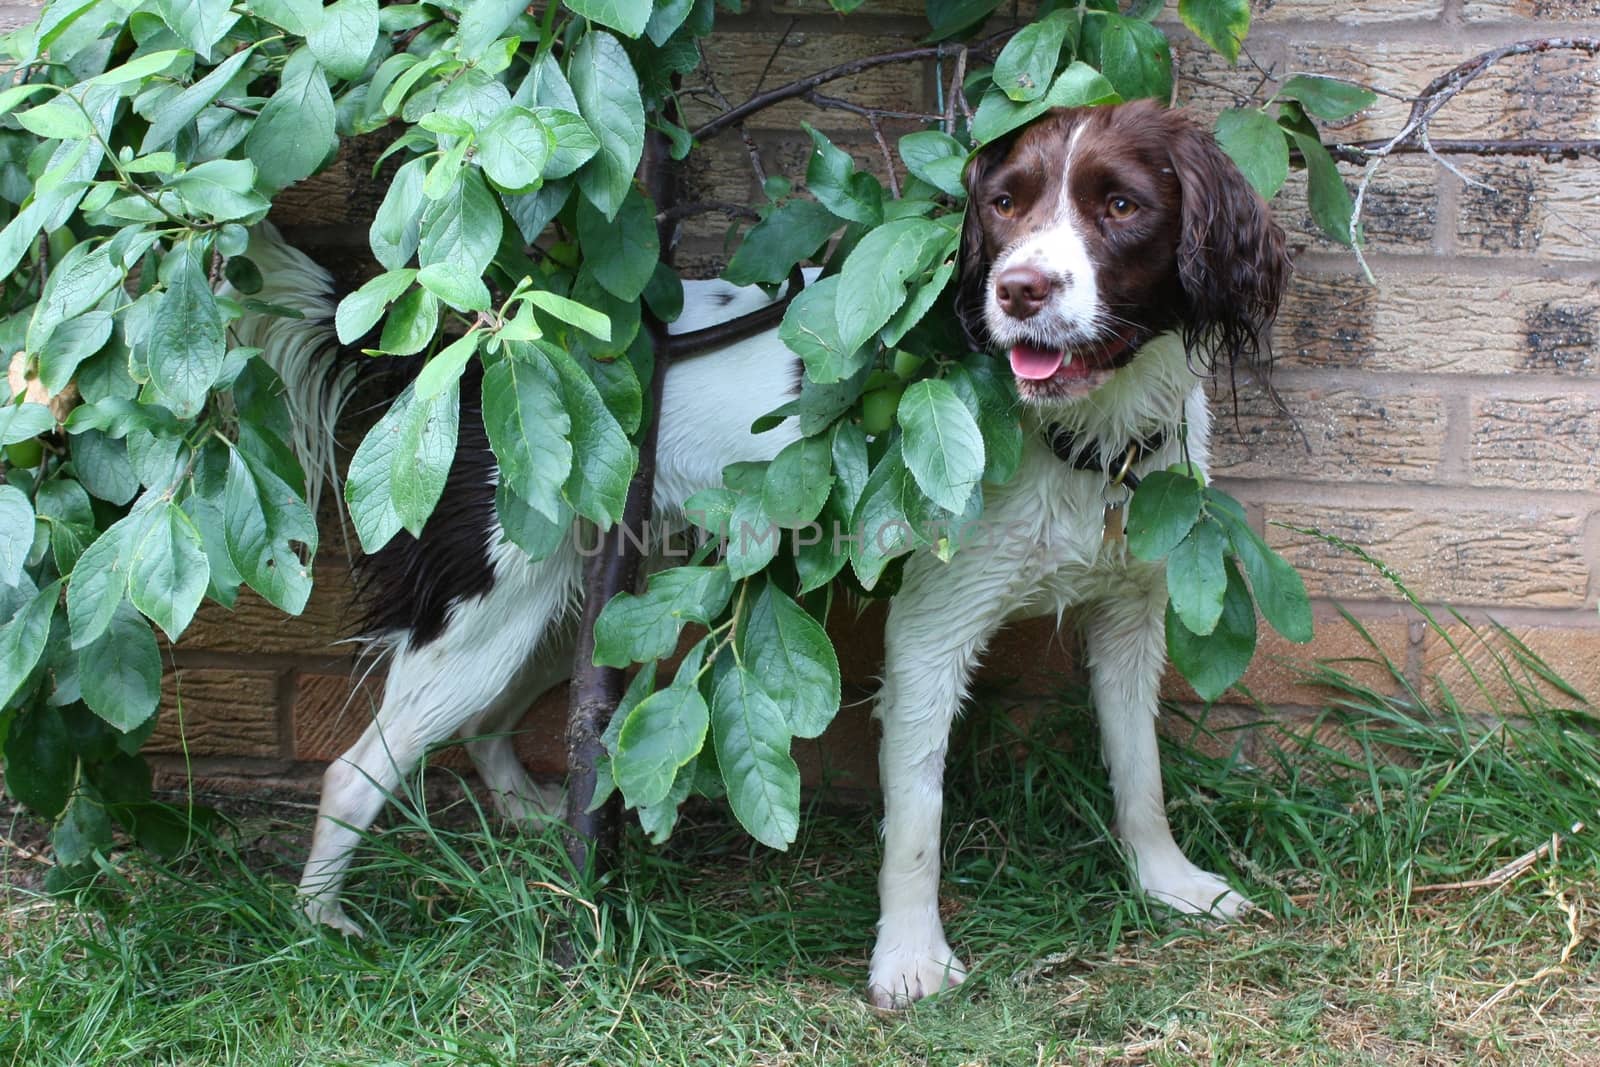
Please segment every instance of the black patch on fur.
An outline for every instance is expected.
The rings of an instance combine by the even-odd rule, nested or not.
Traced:
[[[407,633],[412,651],[426,645],[443,634],[452,604],[487,594],[495,582],[489,555],[495,507],[494,460],[481,415],[482,366],[473,360],[462,379],[460,421],[457,448],[440,500],[418,538],[401,529],[381,550],[361,558],[355,565],[363,635],[376,636]],[[421,366],[419,360],[404,373],[408,381]]]

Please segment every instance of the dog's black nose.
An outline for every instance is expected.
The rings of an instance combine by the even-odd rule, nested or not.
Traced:
[[[1013,266],[1005,269],[996,277],[994,283],[996,297],[1001,308],[1008,316],[1017,319],[1028,319],[1041,309],[1053,290],[1053,283],[1047,275],[1038,269],[1030,266]]]

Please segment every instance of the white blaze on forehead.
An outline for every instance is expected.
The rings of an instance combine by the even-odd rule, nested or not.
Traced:
[[[996,257],[986,302],[987,319],[996,340],[1007,343],[1023,339],[1063,346],[1091,339],[1093,324],[1099,313],[1098,285],[1088,247],[1076,219],[1071,194],[1071,173],[1083,129],[1080,125],[1070,136],[1064,156],[1054,214],[1041,230],[1026,236]],[[992,282],[1004,269],[1017,266],[1031,266],[1041,271],[1055,283],[1052,298],[1040,312],[1023,324],[1008,317],[999,306]]]

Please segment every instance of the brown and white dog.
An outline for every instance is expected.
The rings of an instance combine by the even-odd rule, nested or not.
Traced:
[[[902,1005],[961,981],[966,969],[947,943],[938,914],[942,781],[949,732],[984,646],[1006,621],[1081,609],[1095,702],[1114,791],[1116,824],[1145,893],[1181,911],[1231,917],[1248,903],[1222,880],[1190,863],[1173,840],[1164,811],[1155,726],[1158,684],[1165,662],[1163,569],[1128,556],[1118,539],[1104,537],[1112,465],[1135,448],[1137,474],[1188,458],[1205,466],[1210,422],[1202,375],[1214,367],[1258,360],[1288,269],[1283,237],[1263,203],[1207,133],[1184,114],[1141,103],[1049,113],[980,154],[969,169],[959,304],[973,339],[1007,355],[1023,405],[1026,444],[1018,475],[1006,485],[985,487],[984,517],[1008,535],[943,562],[924,552],[909,560],[888,617],[883,685],[877,700],[885,813],[880,917],[867,988],[874,1004]],[[533,700],[567,676],[580,583],[579,556],[571,538],[545,561],[533,562],[501,535],[492,503],[496,473],[469,379],[456,458],[440,506],[418,539],[404,533],[365,562],[374,612],[365,637],[389,662],[383,703],[363,737],[327,770],[314,839],[300,887],[306,914],[341,931],[360,932],[341,907],[340,890],[359,836],[429,746],[458,734],[504,813],[535,821],[555,809],[518,764],[507,735]],[[771,332],[669,367],[665,386],[655,494],[658,514],[673,514],[694,491],[719,484],[727,463],[769,459],[800,434],[792,422],[755,436],[749,426],[793,395],[795,360]],[[348,390],[333,349],[331,281],[322,269],[263,229],[250,250],[268,284],[258,299],[300,310],[304,320],[252,318],[237,324],[238,344],[261,346],[289,386],[307,469],[331,470],[331,425]],[[713,281],[686,283],[685,313],[672,329],[687,332],[759,307],[765,295]]]

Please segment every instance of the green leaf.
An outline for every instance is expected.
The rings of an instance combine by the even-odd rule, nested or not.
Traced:
[[[1004,365],[985,353],[976,353],[968,356],[961,367],[953,368],[946,379],[976,417],[983,437],[985,458],[983,480],[996,485],[1004,484],[1012,478],[1020,465],[1024,439],[1014,381],[1009,373],[1003,373],[998,369]]]
[[[559,521],[566,509],[560,493],[572,467],[571,423],[563,403],[562,380],[541,351],[530,346],[517,346],[518,359],[502,356],[488,362],[482,385],[482,418],[500,470],[501,485],[509,485],[518,497],[551,521]]]
[[[0,707],[7,705],[26,681],[43,654],[60,591],[59,579],[38,591],[0,628]]]
[[[640,296],[654,273],[660,250],[653,204],[631,187],[620,207],[610,219],[587,200],[579,202],[576,217],[576,225],[585,265],[603,287],[621,300],[634,301]]]
[[[423,213],[419,246],[419,261],[424,267],[437,263],[448,263],[475,277],[483,275],[499,246],[503,225],[500,207],[478,170],[467,169],[443,196],[428,203]]]
[[[593,157],[600,147],[600,143],[589,126],[578,113],[564,108],[541,106],[533,109],[533,113],[550,137],[551,150],[544,165],[543,176],[546,180],[567,177]]]
[[[804,437],[790,443],[771,461],[762,484],[762,510],[779,527],[797,529],[811,522],[821,510],[833,485],[831,448],[827,437]]]
[[[324,74],[309,49],[303,48],[292,53],[283,69],[277,90],[251,125],[245,140],[245,151],[256,164],[261,186],[270,191],[281,189],[314,173],[333,153],[337,146],[334,105]]]
[[[491,295],[480,277],[466,273],[455,263],[441,262],[427,265],[417,272],[417,280],[424,288],[438,297],[447,305],[459,311],[488,311],[491,305]]]
[[[560,348],[536,341],[541,351],[548,357],[561,378],[565,407],[572,421],[572,442],[574,462],[564,490],[565,497],[578,513],[606,529],[620,519],[634,469],[635,457],[631,443],[590,378],[571,356]]]
[[[11,722],[4,738],[6,790],[35,814],[51,820],[64,810],[71,791],[77,755],[61,709],[38,702],[23,709]]]
[[[1166,35],[1147,22],[1108,14],[1103,17],[1099,41],[1102,73],[1124,100],[1149,97],[1165,102],[1170,99],[1172,90],[1172,57]]]
[[[620,208],[629,189],[643,149],[645,124],[638,79],[621,44],[607,32],[589,31],[574,50],[568,73],[581,114],[599,141],[599,152],[578,172],[577,181],[585,196],[607,217],[613,217]]]
[[[156,713],[159,703],[162,672],[159,648],[149,623],[126,601],[118,608],[107,630],[80,653],[79,668],[84,702],[101,718],[123,733],[134,730]]]
[[[144,82],[152,80],[152,76],[164,72],[180,58],[190,58],[194,54],[185,49],[170,49],[145,54],[86,80],[83,85],[123,85],[133,82]]]
[[[1200,487],[1192,477],[1168,471],[1155,471],[1145,476],[1132,497],[1126,527],[1128,550],[1138,558],[1150,561],[1162,560],[1187,536],[1199,518],[1202,500]]]
[[[14,586],[21,575],[34,538],[35,518],[33,505],[26,494],[13,485],[0,485],[0,587]]]
[[[805,738],[819,737],[836,715],[841,702],[841,678],[837,655],[823,626],[783,592],[767,583],[751,608],[740,634],[745,664],[759,686],[785,709],[788,726],[794,736]]]
[[[999,0],[928,0],[925,13],[932,28],[930,39],[944,39],[975,27],[989,16],[999,5]]]
[[[907,299],[906,281],[926,267],[930,259],[952,240],[954,231],[944,223],[913,217],[886,223],[867,234],[845,260],[835,298],[835,318],[841,350],[851,352],[868,342]]]
[[[379,350],[394,355],[410,355],[420,352],[433,340],[438,323],[440,300],[427,290],[419,288],[411,291],[397,301],[384,323],[378,345]]]
[[[417,391],[400,424],[390,476],[390,499],[403,527],[414,536],[418,536],[441,496],[456,449],[459,420],[459,385],[453,381],[447,390],[427,399]]]
[[[726,607],[733,588],[727,567],[721,566],[681,566],[653,574],[643,594],[618,593],[604,608],[595,622],[595,665],[618,667],[656,660],[673,652],[683,627],[691,621],[708,626]]]
[[[496,489],[496,516],[506,540],[517,546],[533,561],[545,560],[559,548],[571,529],[575,513],[563,501],[558,519],[553,521],[541,514],[514,492],[506,483],[502,482]]]
[[[904,432],[903,449],[904,462],[919,487],[935,504],[960,515],[984,471],[985,452],[981,433],[975,418],[948,383],[937,379],[925,379],[910,384],[902,395],[898,409],[898,420]]]
[[[1213,506],[1209,510],[1227,531],[1233,549],[1248,576],[1251,590],[1263,616],[1284,637],[1296,643],[1306,643],[1313,637],[1313,618],[1309,599],[1303,581],[1293,566],[1279,555],[1236,513],[1224,507]],[[1216,490],[1207,488],[1208,503]]]
[[[899,142],[899,153],[911,174],[953,197],[960,198],[965,195],[962,176],[967,152],[955,139],[939,131],[925,130],[904,135]]]
[[[229,555],[240,575],[256,592],[288,614],[299,614],[304,608],[312,587],[309,560],[315,556],[318,534],[313,515],[299,494],[264,464],[240,448],[230,450],[224,497],[225,536]]]
[[[89,120],[77,106],[69,101],[76,97],[64,93],[40,105],[17,113],[13,117],[24,129],[43,139],[56,139],[65,141],[86,140],[94,135],[94,130]]]
[[[1087,106],[1117,100],[1117,94],[1109,81],[1098,70],[1079,60],[1075,60],[1057,76],[1045,97],[1024,103],[1014,102],[997,88],[984,95],[973,119],[971,129],[974,140],[981,144],[988,143],[1024,125],[1051,108]]]
[[[564,0],[565,6],[577,14],[592,21],[616,30],[630,38],[637,38],[643,33],[651,15],[651,0]]]
[[[1222,612],[1227,580],[1223,564],[1229,547],[1228,536],[1219,523],[1211,518],[1202,518],[1170,552],[1166,562],[1167,587],[1171,603],[1187,631],[1200,636],[1210,635]]]
[[[108,851],[113,839],[110,819],[93,786],[83,782],[79,788],[70,806],[56,825],[50,837],[56,863],[64,869],[88,861],[98,852]]]
[[[1254,654],[1256,643],[1256,621],[1249,594],[1233,560],[1225,560],[1226,586],[1220,617],[1210,635],[1196,635],[1187,629],[1169,603],[1165,623],[1168,650],[1172,661],[1204,701],[1212,702],[1242,677]]]
[[[527,7],[526,0],[474,0],[461,6],[462,14],[457,30],[457,54],[467,61],[475,60],[506,32]]]
[[[876,585],[889,561],[914,549],[921,539],[911,523],[904,501],[908,487],[915,484],[906,466],[897,440],[874,467],[863,488],[850,527],[854,539],[850,546],[851,564],[863,588],[870,590]]]
[[[264,217],[271,203],[254,190],[257,175],[255,166],[247,160],[212,160],[198,165],[168,180],[167,187],[177,193],[189,212],[220,221],[238,221],[253,223]]]
[[[1348,246],[1352,244],[1350,229],[1355,205],[1344,180],[1330,154],[1318,139],[1295,130],[1289,130],[1305,161],[1308,185],[1308,202],[1313,217],[1325,234],[1339,243]]]
[[[145,155],[167,146],[190,123],[216,99],[250,58],[255,46],[252,44],[233,54],[198,81],[170,99],[163,101],[158,113],[154,116],[139,148],[140,155]]]
[[[1295,75],[1287,80],[1278,90],[1278,95],[1298,101],[1306,111],[1325,121],[1336,122],[1348,118],[1376,102],[1378,96],[1367,88],[1337,79],[1313,75]]]
[[[481,330],[473,329],[447,346],[426,363],[414,381],[413,387],[416,398],[422,401],[431,401],[443,394],[458,383],[467,364],[477,352],[485,336]]]
[[[1012,100],[1025,103],[1044,95],[1049,89],[1063,45],[1077,27],[1077,13],[1069,9],[1061,9],[1040,20],[1024,25],[1006,45],[996,60],[992,75],[994,84]]]
[[[351,82],[361,76],[376,43],[379,29],[379,12],[377,0],[337,0],[320,11],[320,16],[306,37],[308,47],[323,67],[338,77]]]
[[[527,302],[561,320],[580,329],[603,342],[611,342],[611,321],[605,314],[576,301],[547,290],[531,290],[524,295]]]
[[[859,343],[846,347],[840,336],[836,300],[840,285],[840,276],[832,275],[812,283],[791,302],[779,329],[779,338],[801,358],[811,381],[825,384],[842,381],[864,366],[869,354]]]
[[[1223,150],[1234,162],[1250,183],[1264,199],[1273,198],[1289,174],[1289,152],[1284,132],[1272,118],[1259,108],[1234,108],[1219,114],[1216,123],[1216,137]]]
[[[403,268],[416,252],[420,241],[420,223],[425,200],[422,189],[428,160],[419,158],[409,161],[400,167],[388,189],[369,229],[369,242],[375,257],[389,271]]]
[[[532,111],[514,106],[505,109],[481,133],[478,140],[477,162],[496,185],[509,192],[519,192],[536,187],[541,180],[557,142]]]
[[[1232,63],[1236,62],[1240,47],[1248,32],[1250,24],[1249,0],[1179,0],[1178,7],[1179,17],[1187,28]]]
[[[734,285],[763,284],[775,285],[785,280],[795,264],[813,257],[818,250],[841,225],[841,220],[820,204],[810,200],[793,199],[778,207],[749,230],[722,275],[723,279]]]
[[[711,707],[711,726],[717,758],[728,789],[728,801],[740,823],[753,837],[772,848],[785,849],[794,841],[798,826],[800,779],[798,768],[789,752],[790,732],[786,716],[749,671],[737,664],[722,677],[714,692]]]
[[[649,695],[629,713],[621,728],[611,763],[612,775],[630,807],[642,807],[660,803],[670,792],[678,770],[695,757],[703,745],[710,713],[697,687],[675,684]]]
[[[775,558],[782,539],[782,532],[764,510],[761,494],[752,493],[739,497],[730,518],[726,558],[730,574],[737,579],[745,578],[762,570]]]
[[[25,402],[20,404],[0,403],[0,444],[9,445],[30,439],[55,430],[56,420],[44,403]]]
[[[155,307],[144,349],[151,381],[175,415],[190,419],[201,411],[227,355],[222,318],[209,283],[207,271],[195,242],[190,240],[172,253],[176,259],[168,275],[167,290]]]
[[[176,35],[192,46],[197,53],[208,54],[239,18],[232,12],[229,0],[156,0],[155,10]]]
[[[175,642],[187,627],[206,592],[210,579],[210,568],[199,531],[185,513],[175,504],[169,502],[153,509],[140,535],[134,540],[129,563],[129,585],[132,604],[163,629],[170,640]]]
[[[830,211],[839,217],[873,226],[883,220],[882,186],[872,174],[857,170],[851,156],[835,146],[825,135],[807,125],[803,127],[812,139],[813,149],[807,168],[806,181],[809,192]]]
[[[67,591],[66,604],[74,648],[83,648],[101,635],[111,620],[117,607],[125,598],[129,585],[128,569],[134,541],[144,520],[144,515],[136,513],[123,518],[103,532],[79,557],[72,572]]]
[[[417,275],[417,270],[408,268],[390,270],[371,279],[342,299],[335,312],[335,325],[338,338],[342,344],[351,345],[368,333],[382,317],[389,305],[410,288]]]

